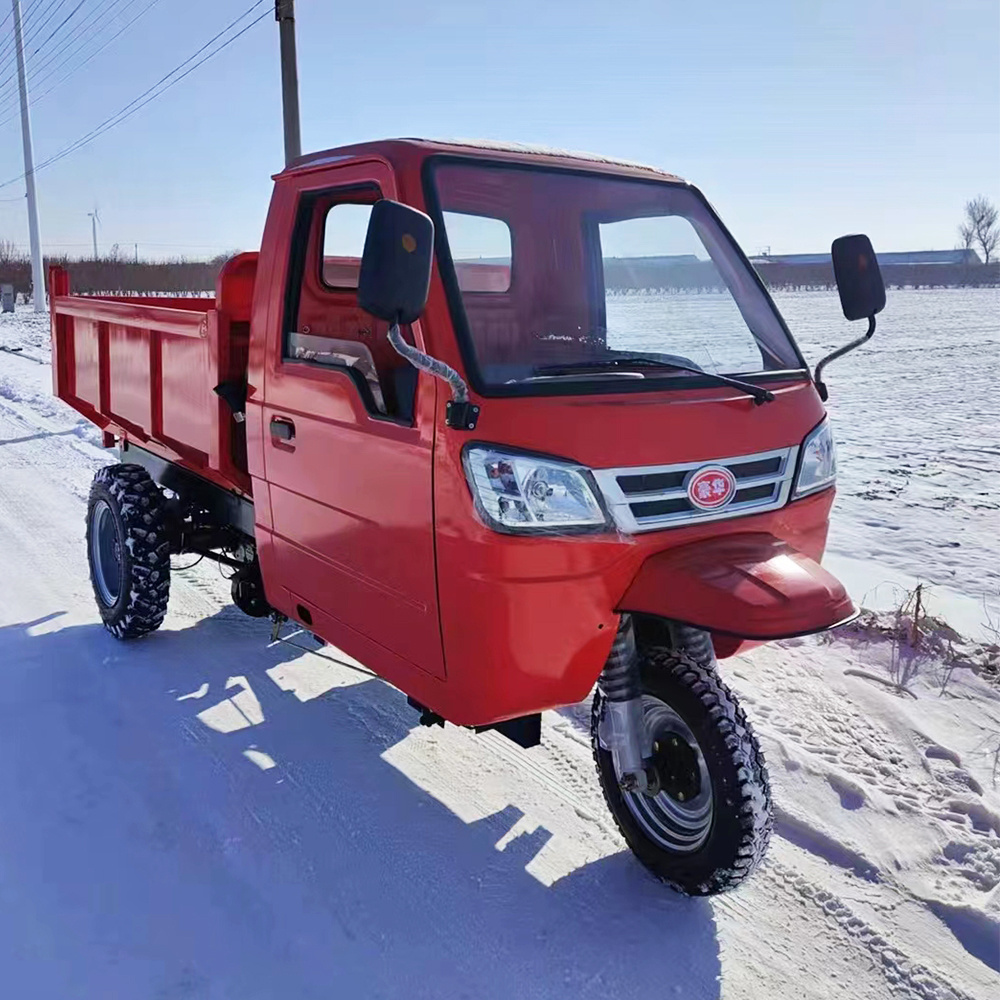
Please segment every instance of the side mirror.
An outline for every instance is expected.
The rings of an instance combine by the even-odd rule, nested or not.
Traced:
[[[874,335],[876,324],[875,316],[886,306],[886,296],[884,284],[875,253],[867,236],[858,234],[840,237],[833,242],[831,249],[834,272],[844,315],[849,321],[868,318],[868,327],[866,333],[823,358],[816,366],[814,382],[821,399],[825,402],[828,398],[828,389],[822,378],[823,371],[828,364],[868,341]]]
[[[425,307],[428,294],[432,264],[434,229],[431,219],[421,212],[395,201],[381,199],[372,208],[360,270],[358,289],[358,302],[361,308],[375,316],[391,323],[407,324],[417,319]]]
[[[392,200],[380,200],[372,208],[361,264],[358,285],[358,303],[362,309],[392,324],[388,332],[388,341],[395,351],[415,367],[447,382],[452,390],[452,399],[446,403],[446,420],[449,427],[471,430],[476,427],[480,408],[469,401],[468,388],[461,375],[447,364],[423,352],[403,339],[398,325],[411,323],[419,317],[426,305],[432,268],[434,228],[431,218],[419,211]]]
[[[869,238],[860,234],[840,237],[833,242],[831,250],[835,277],[845,318],[851,321],[873,317],[885,307],[886,301],[885,288],[876,256]]]

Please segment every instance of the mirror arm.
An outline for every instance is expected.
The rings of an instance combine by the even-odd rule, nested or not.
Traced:
[[[388,338],[389,342],[396,352],[416,368],[446,382],[451,388],[452,398],[447,404],[447,422],[450,427],[470,430],[476,428],[480,407],[470,403],[467,384],[459,373],[444,362],[422,352],[404,340],[399,329],[398,323],[394,322],[389,329]]]
[[[822,372],[829,363],[839,358],[868,341],[873,336],[876,326],[876,319],[873,314],[868,320],[868,328],[865,334],[826,356],[816,365],[814,380],[816,387],[822,401],[826,402],[828,398],[828,389],[822,378]]]

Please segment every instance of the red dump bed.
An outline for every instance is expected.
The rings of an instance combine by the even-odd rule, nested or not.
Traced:
[[[227,262],[217,281],[215,297],[174,298],[71,295],[67,271],[53,267],[50,277],[54,393],[103,430],[107,446],[122,438],[175,462],[227,488],[250,494],[244,425],[235,421],[227,404],[212,390],[223,382],[246,382],[250,312],[257,253],[244,253]]]

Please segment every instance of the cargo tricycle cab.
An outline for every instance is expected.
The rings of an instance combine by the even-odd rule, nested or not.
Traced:
[[[183,447],[107,414],[104,368],[99,402],[86,409],[134,458],[95,479],[88,519],[88,548],[98,603],[109,627],[124,639],[156,629],[167,606],[170,552],[204,551],[235,569],[234,598],[247,613],[293,619],[399,687],[428,722],[498,729],[526,747],[539,741],[541,712],[593,697],[590,731],[602,790],[626,842],[651,872],[682,891],[703,894],[731,889],[753,871],[765,852],[772,822],[764,756],[736,698],[720,679],[716,660],[760,642],[817,632],[850,620],[856,610],[841,584],[820,566],[837,475],[833,439],[823,405],[822,367],[871,336],[885,299],[875,255],[865,237],[842,238],[832,254],[846,316],[868,320],[868,332],[810,370],[759,277],[701,193],[672,175],[627,163],[518,147],[397,140],[306,156],[278,175],[254,279],[245,378],[215,385],[214,405],[245,426],[245,478],[227,478],[221,455],[197,465]],[[75,340],[63,317],[83,308],[71,296],[53,308],[57,368],[70,386]],[[161,314],[183,333],[197,324]],[[152,402],[163,428],[174,419]]]
[[[832,439],[815,381],[762,283],[700,192],[672,176],[627,164],[510,149],[399,141],[309,157],[278,177],[256,298],[258,351],[251,366],[257,545],[268,598],[274,607],[358,657],[404,690],[429,719],[528,733],[541,711],[581,700],[597,685],[591,730],[602,787],[624,837],[649,868],[685,892],[716,892],[736,884],[757,864],[767,845],[771,815],[766,769],[751,728],[716,672],[716,659],[753,643],[830,628],[855,613],[844,587],[821,568],[835,473]]]

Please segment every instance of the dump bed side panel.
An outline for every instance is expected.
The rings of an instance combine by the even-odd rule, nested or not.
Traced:
[[[242,373],[230,371],[230,358],[238,365],[240,350],[232,351],[231,320],[216,310],[214,298],[169,300],[170,305],[153,304],[148,300],[69,295],[68,274],[56,267],[50,275],[54,393],[108,434],[129,440],[228,488],[249,492],[249,480],[233,439],[234,419],[213,390],[220,382],[245,378],[245,359]]]

